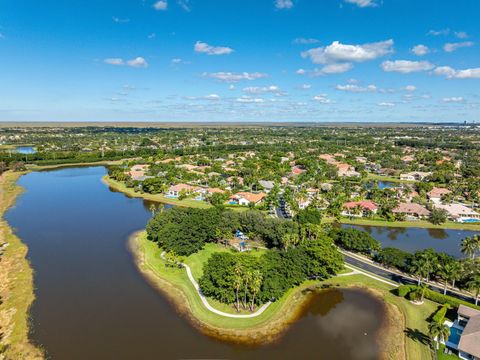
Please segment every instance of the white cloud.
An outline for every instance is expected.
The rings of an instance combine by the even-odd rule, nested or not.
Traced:
[[[0,40],[3,39],[5,39],[5,37],[1,32],[0,34]]]
[[[347,72],[353,68],[353,64],[349,63],[339,63],[337,64],[330,64],[323,67],[320,71],[321,73],[326,74],[334,74]]]
[[[468,34],[467,33],[463,31],[458,31],[460,32],[455,32],[455,36],[460,39],[464,39],[468,38]]]
[[[427,61],[420,61],[398,60],[393,61],[386,61],[381,64],[382,69],[387,72],[411,73],[413,72],[426,71],[433,69],[434,65]]]
[[[254,80],[267,77],[268,75],[264,73],[256,72],[252,73],[244,72],[240,73],[228,72],[224,72],[208,73],[204,72],[202,75],[205,77],[213,78],[214,79],[225,82],[236,82],[246,80]]]
[[[172,64],[180,64],[184,61],[180,58],[173,58],[171,61]]]
[[[146,60],[142,57],[135,57],[137,58],[127,61],[127,65],[137,68],[144,67],[144,68],[148,67],[148,64]]]
[[[460,48],[466,47],[470,47],[474,46],[474,43],[470,41],[466,41],[464,42],[450,43],[446,43],[443,48],[445,52],[451,52],[455,51]]]
[[[337,84],[336,89],[341,91],[352,92],[360,93],[365,92],[374,92],[378,91],[376,86],[372,84],[365,87],[360,86],[355,84],[348,84],[346,85],[338,85]]]
[[[354,4],[361,8],[368,7],[373,7],[377,6],[377,5],[374,0],[343,0],[347,3]]]
[[[217,94],[210,94],[204,97],[206,98],[204,99],[209,100],[219,100],[220,98],[221,97]]]
[[[265,101],[264,99],[260,98],[254,98],[247,96],[243,96],[241,97],[236,99],[237,102],[246,103],[264,103]]]
[[[192,11],[191,10],[189,2],[191,2],[188,0],[177,0],[177,4],[184,10],[188,12]]]
[[[230,84],[228,88],[228,89],[232,91],[235,90],[236,87],[234,86],[236,85]]]
[[[293,7],[294,5],[293,1],[291,0],[275,0],[275,7],[278,9],[289,9]]]
[[[310,84],[302,84],[300,87],[300,89],[305,90],[307,90],[311,89],[312,85]]]
[[[416,90],[417,89],[416,86],[412,85],[408,85],[404,87],[403,90],[410,92],[412,92]]]
[[[319,43],[320,41],[316,39],[312,38],[297,38],[293,40],[294,45],[295,44],[310,44]]]
[[[384,107],[394,107],[395,105],[395,103],[389,102],[381,102],[376,104],[379,106]]]
[[[152,39],[156,38],[156,34],[154,33],[150,33],[147,37],[148,39]]]
[[[125,62],[122,58],[108,58],[104,59],[104,63],[111,65],[120,66],[128,65],[129,66],[138,68],[141,67],[148,67],[148,64],[146,60],[142,57],[137,57],[137,58],[129,60]]]
[[[194,51],[198,53],[204,53],[208,55],[226,55],[230,54],[234,51],[232,48],[221,46],[212,46],[204,42],[198,41],[197,41],[194,46]]]
[[[127,18],[124,19],[113,16],[112,19],[115,23],[127,23],[131,20]]]
[[[442,101],[448,103],[462,103],[466,100],[462,97],[445,97],[447,98],[443,98]]]
[[[318,102],[324,104],[330,104],[334,102],[330,99],[329,99],[327,94],[321,94],[313,97],[313,101],[314,100]]]
[[[243,91],[250,94],[256,94],[271,93],[279,95],[283,95],[284,94],[279,87],[275,85],[270,85],[272,86],[262,87],[249,87],[243,88]]]
[[[363,44],[364,45],[355,45],[343,44],[338,41],[335,41],[331,44],[325,47],[314,48],[301,53],[302,58],[310,58],[311,61],[316,64],[326,64],[342,62],[362,62],[375,59],[377,58],[393,52],[393,39],[379,42]]]
[[[111,65],[115,65],[120,66],[118,65],[123,65],[125,64],[123,60],[124,59],[118,58],[108,58],[103,61],[107,64]]]
[[[168,5],[167,1],[162,0],[158,0],[160,1],[155,2],[153,6],[155,10],[157,10],[162,11],[167,10]]]
[[[450,29],[448,28],[444,29],[436,30],[431,30],[426,34],[429,35],[436,36],[445,35],[449,35],[450,33]]]
[[[457,70],[451,67],[447,66],[438,67],[433,71],[435,75],[444,76],[448,79],[480,79],[480,68],[473,68],[461,70]]]
[[[425,55],[430,52],[430,50],[427,46],[420,44],[415,46],[411,49],[411,52],[418,56],[422,56]]]

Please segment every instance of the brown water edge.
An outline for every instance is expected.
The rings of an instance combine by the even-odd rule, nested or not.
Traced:
[[[341,286],[334,283],[334,279],[330,279],[330,285],[299,285],[289,301],[289,311],[281,317],[275,317],[264,324],[247,329],[236,329],[216,327],[195,317],[189,305],[188,298],[182,290],[156,274],[146,266],[137,242],[138,235],[141,231],[132,234],[128,240],[128,247],[132,255],[138,271],[143,275],[150,285],[164,295],[173,306],[177,313],[186,318],[192,326],[202,333],[216,340],[227,342],[244,346],[256,347],[277,342],[285,335],[293,324],[303,316],[317,299],[316,295],[330,288],[344,289],[348,288],[367,292],[377,299],[381,300],[384,312],[382,323],[375,336],[380,352],[380,359],[405,359],[404,333],[403,332],[405,320],[400,310],[394,305],[383,300],[383,295],[380,291],[354,284]]]

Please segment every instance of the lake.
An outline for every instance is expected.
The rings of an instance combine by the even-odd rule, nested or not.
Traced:
[[[34,342],[41,345],[52,359],[169,359],[192,358],[257,359],[343,359],[363,360],[379,358],[379,350],[375,335],[382,326],[385,311],[383,303],[364,291],[349,289],[330,289],[315,295],[306,305],[301,317],[277,343],[259,347],[242,346],[223,342],[207,337],[192,327],[157,290],[153,289],[138,272],[127,247],[127,239],[134,231],[144,228],[150,216],[149,203],[110,190],[100,179],[107,171],[102,167],[85,167],[30,173],[20,178],[19,183],[26,190],[17,200],[16,206],[7,211],[6,219],[29,248],[28,258],[33,266],[36,298],[31,308],[32,328],[31,337]]]
[[[15,152],[22,154],[32,154],[36,153],[36,150],[31,146],[20,146],[15,148]]]
[[[371,226],[357,225],[348,225],[346,224],[342,227],[351,227],[368,232],[376,239],[380,241],[382,247],[395,247],[412,253],[418,250],[433,248],[437,251],[446,253],[457,258],[464,257],[460,250],[460,244],[461,240],[468,236],[472,236],[480,233],[473,231],[445,229],[434,229],[412,228]]]

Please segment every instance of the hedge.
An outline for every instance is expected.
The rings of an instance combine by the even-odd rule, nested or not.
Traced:
[[[480,310],[480,306],[474,304],[457,298],[439,293],[429,289],[426,289],[424,296],[425,298],[440,304],[448,304],[457,308],[461,305],[469,306],[469,307]],[[410,293],[418,287],[414,285],[402,285],[397,288],[397,292],[398,296],[405,297]]]
[[[445,303],[439,308],[433,316],[432,319],[432,321],[439,323],[443,323],[443,321],[449,308],[451,307],[449,303]]]

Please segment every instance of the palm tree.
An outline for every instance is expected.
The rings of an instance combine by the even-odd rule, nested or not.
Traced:
[[[458,262],[460,261],[456,261],[451,264],[452,268],[452,273],[450,279],[448,280],[452,281],[452,288],[455,288],[455,284],[456,280],[458,280],[462,278],[462,272],[464,271],[462,263]]]
[[[236,298],[236,308],[238,313],[240,311],[239,292],[241,287],[243,283],[243,275],[242,277],[243,270],[242,266],[239,264],[237,264],[234,269],[233,286],[235,290]]]
[[[253,276],[252,271],[248,270],[246,271],[245,272],[243,278],[244,293],[243,306],[245,310],[247,307],[247,296],[249,289],[249,287],[253,279]]]
[[[429,334],[432,340],[435,343],[437,351],[439,348],[439,344],[442,340],[444,342],[449,338],[450,334],[450,329],[447,325],[434,321],[429,324],[428,328],[429,330]]]
[[[468,289],[474,292],[475,294],[475,305],[478,305],[479,296],[480,292],[480,275],[476,275],[469,281],[468,281],[466,285],[467,285]]]
[[[254,308],[256,294],[260,291],[263,279],[263,277],[259,269],[253,271],[252,276],[252,280],[250,284],[250,290],[252,294],[251,304],[250,308],[252,312]]]
[[[152,214],[152,218],[154,216],[156,211],[157,211],[157,209],[155,205],[155,204],[152,203],[149,208]]]
[[[471,237],[469,236],[465,238],[464,238],[461,243],[461,250],[463,254],[467,255],[473,259],[475,259],[475,256],[479,246],[478,236]]]
[[[453,263],[448,263],[444,265],[445,266],[439,268],[438,273],[439,277],[444,281],[444,295],[446,295],[448,283],[453,280],[458,279],[459,274],[457,274],[457,270],[459,272],[456,266],[455,267],[456,262],[451,262]]]

